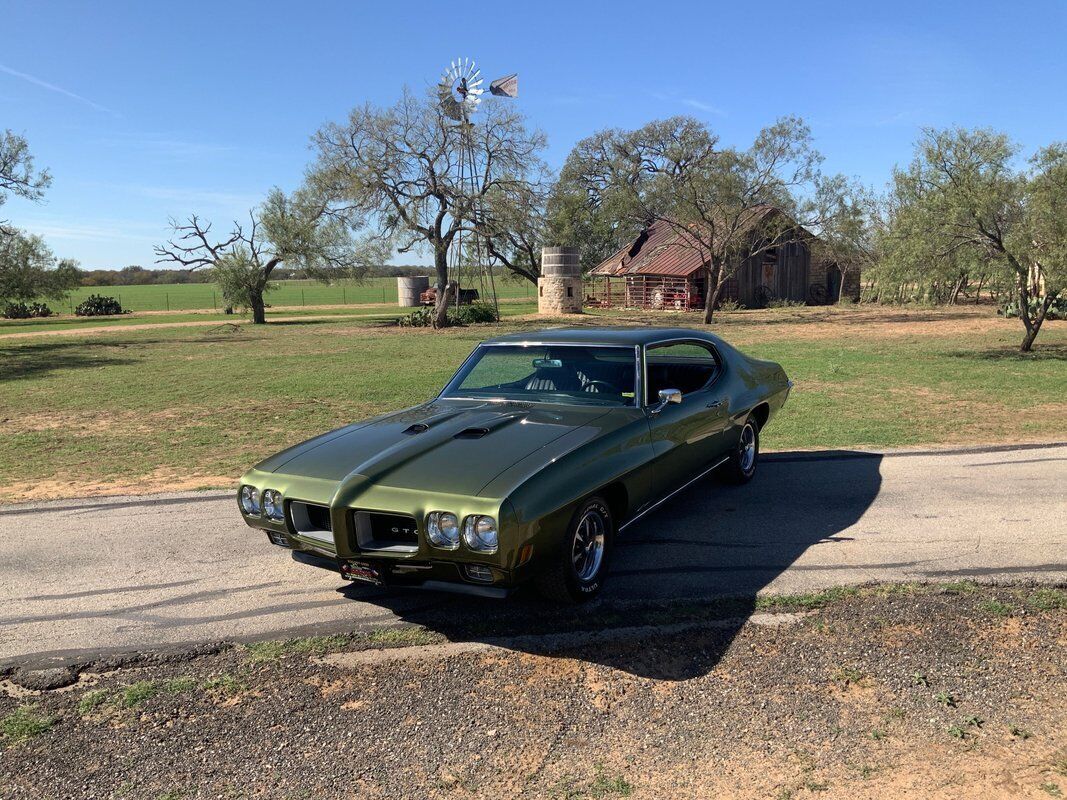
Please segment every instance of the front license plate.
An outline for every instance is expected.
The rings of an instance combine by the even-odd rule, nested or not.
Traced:
[[[341,574],[343,578],[354,581],[358,581],[370,583],[376,585],[382,585],[383,581],[380,571],[366,562],[348,561],[341,564]]]

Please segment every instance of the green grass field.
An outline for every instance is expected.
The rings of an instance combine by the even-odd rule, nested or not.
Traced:
[[[222,299],[214,283],[199,284],[171,284],[128,286],[101,286],[79,287],[62,300],[46,301],[56,313],[72,313],[74,306],[93,293],[118,298],[123,307],[131,311],[165,311],[221,309]],[[268,294],[267,303],[276,306],[288,306],[387,303],[397,304],[397,279],[382,277],[359,282],[341,282],[330,284],[309,280],[290,280],[277,282],[277,288]],[[535,298],[536,288],[529,282],[510,279],[496,281],[498,298]]]
[[[77,330],[119,326],[123,327],[152,325],[163,326],[192,322],[203,323],[214,322],[218,323],[249,324],[248,314],[227,315],[208,311],[167,312],[166,313],[138,312],[120,316],[96,317],[73,317],[69,315],[27,320],[8,320],[0,318],[0,335]],[[267,321],[308,317],[339,316],[382,321],[393,320],[411,313],[414,309],[400,308],[394,304],[361,304],[326,308],[281,308],[267,311]],[[536,302],[510,299],[500,301],[499,309],[502,317],[531,313],[536,310]]]
[[[245,467],[280,448],[354,420],[431,398],[478,341],[504,331],[545,326],[546,321],[525,319],[439,332],[370,326],[374,322],[353,317],[252,327],[171,328],[0,340],[0,495],[4,500],[94,492],[230,485]],[[1064,379],[1067,356],[1067,323],[1047,323],[1033,356],[1017,356],[1018,325],[983,312],[875,311],[860,309],[789,309],[723,315],[714,330],[752,354],[780,361],[797,384],[790,402],[762,439],[765,449],[892,447],[930,444],[1063,439],[1067,426]],[[586,322],[683,324],[696,322],[688,317],[589,315]]]

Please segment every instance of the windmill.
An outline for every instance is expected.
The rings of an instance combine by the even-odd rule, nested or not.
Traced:
[[[460,184],[469,187],[469,195],[477,205],[467,211],[477,220],[482,219],[483,210],[478,185],[478,173],[475,156],[472,119],[482,101],[484,79],[474,61],[467,58],[458,58],[443,72],[438,87],[439,104],[446,117],[456,121],[460,134],[458,176]],[[481,287],[484,293],[487,281],[499,319],[499,311],[492,269],[484,262],[480,238],[474,234],[466,250],[473,249],[474,268],[478,270]],[[488,91],[495,96],[514,98],[518,96],[518,75],[513,73],[492,81]],[[465,253],[462,231],[453,240],[450,262],[458,284],[461,278]]]

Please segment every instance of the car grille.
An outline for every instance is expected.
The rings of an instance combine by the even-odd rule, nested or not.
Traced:
[[[390,548],[415,550],[418,546],[418,524],[413,516],[383,512],[355,511],[353,515],[353,524],[359,549],[377,549]]]
[[[333,543],[332,524],[329,506],[307,503],[299,501],[289,501],[289,515],[295,531],[302,536],[326,542]]]

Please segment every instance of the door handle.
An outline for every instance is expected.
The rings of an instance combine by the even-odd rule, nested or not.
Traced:
[[[717,401],[709,402],[706,407],[709,409],[715,409],[724,407],[726,404],[726,400],[719,400]]]

